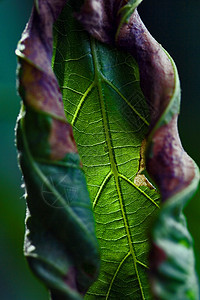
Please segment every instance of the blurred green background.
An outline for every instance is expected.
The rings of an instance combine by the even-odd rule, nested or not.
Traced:
[[[14,130],[16,118],[20,107],[20,100],[15,91],[15,78],[16,60],[14,52],[18,41],[28,19],[33,1],[29,0],[24,1],[16,0],[0,0],[0,40],[1,44],[0,51],[0,97],[1,101],[0,118],[1,145],[0,150],[0,292],[0,300],[44,300],[48,299],[48,293],[42,285],[31,273],[23,256],[23,243],[25,208],[25,202],[23,198],[23,191],[20,187],[22,183],[21,176],[17,166],[16,153],[14,145]],[[182,90],[182,98],[181,115],[179,119],[179,130],[184,148],[200,167],[200,127],[199,123],[200,113],[200,85],[199,81],[200,59],[200,19],[199,15],[200,9],[200,2],[196,0],[144,0],[139,9],[141,15],[146,25],[154,36],[174,58],[180,74]],[[195,241],[195,249],[197,257],[197,268],[200,275],[200,237],[199,233],[200,215],[200,195],[199,191],[185,210],[189,226]]]

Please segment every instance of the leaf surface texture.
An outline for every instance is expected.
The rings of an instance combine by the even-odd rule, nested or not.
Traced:
[[[149,118],[148,108],[139,85],[139,74],[138,67],[134,59],[128,54],[117,50],[113,47],[106,46],[90,37],[82,28],[73,17],[72,1],[68,3],[54,29],[55,45],[53,63],[53,67],[58,79],[62,93],[67,118],[72,125],[79,152],[82,160],[95,215],[97,237],[100,243],[101,253],[101,270],[99,278],[86,295],[86,299],[94,299],[98,298],[111,299],[133,298],[137,294],[139,299],[150,299],[146,273],[148,266],[147,258],[149,249],[148,232],[153,218],[159,206],[158,201],[159,195],[157,191],[144,186],[138,186],[133,182],[139,170],[141,144],[148,130]]]

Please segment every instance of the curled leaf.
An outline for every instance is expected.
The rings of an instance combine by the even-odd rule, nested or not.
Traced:
[[[146,156],[146,167],[149,174],[155,181],[161,193],[163,203],[152,230],[151,271],[150,276],[152,285],[152,289],[156,298],[163,299],[198,299],[198,291],[197,280],[195,272],[195,266],[192,239],[187,229],[185,219],[182,210],[197,188],[199,180],[199,171],[196,165],[183,149],[178,135],[177,124],[177,119],[179,111],[180,97],[180,90],[178,74],[174,62],[166,52],[155,40],[149,33],[143,24],[135,7],[142,1],[115,1],[116,6],[112,6],[113,2],[99,1],[101,4],[101,9],[96,9],[95,0],[85,1],[79,19],[87,30],[96,38],[111,45],[115,42],[116,47],[124,50],[131,54],[136,60],[139,66],[141,88],[149,105],[151,120],[149,130],[147,137]],[[87,20],[94,20],[94,27],[88,25]],[[86,11],[88,1],[90,4],[91,10]],[[107,27],[103,24],[105,19]],[[112,7],[118,7],[114,11]],[[108,26],[111,30],[106,30]]]
[[[193,242],[187,228],[182,209],[196,189],[199,179],[199,171],[195,164],[182,148],[177,129],[177,123],[180,101],[180,90],[178,74],[173,60],[149,33],[141,21],[136,8],[142,0],[91,0],[47,1],[37,0],[35,4],[33,13],[16,51],[19,59],[19,90],[23,100],[22,110],[18,120],[17,137],[20,164],[23,171],[27,194],[27,208],[25,253],[33,270],[49,287],[53,299],[81,299],[86,292],[85,299],[152,299],[147,278],[148,272],[153,293],[156,299],[198,299],[198,288],[194,265]],[[71,127],[65,118],[64,109],[72,125],[92,199],[97,223],[97,235],[101,248],[101,270],[99,278],[86,293],[91,284],[96,280],[99,267],[98,243],[95,236],[93,215],[87,188]],[[51,67],[52,51],[52,26],[62,9],[64,9],[55,26],[53,64],[63,95],[64,108],[58,84]],[[162,195],[161,211],[157,214],[159,206],[158,201],[159,195],[147,178],[145,168],[157,185]],[[151,250],[149,262],[149,244],[148,230],[151,231]],[[143,156],[146,151],[146,162]]]
[[[98,275],[99,263],[99,253],[95,230],[93,213],[85,178],[73,136],[72,127],[66,120],[60,90],[55,76],[51,68],[52,50],[52,26],[67,1],[39,1],[35,2],[32,14],[16,50],[19,62],[19,92],[23,100],[22,108],[17,123],[17,143],[20,165],[23,173],[26,191],[27,211],[26,221],[25,254],[33,271],[48,287],[53,299],[81,299]]]

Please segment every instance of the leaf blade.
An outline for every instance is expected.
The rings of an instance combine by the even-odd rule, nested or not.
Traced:
[[[127,216],[132,210],[125,211],[121,185],[123,185],[123,195],[134,193],[136,197],[143,198],[143,203],[149,212],[149,219],[154,216],[157,206],[158,194],[135,185],[133,179],[139,169],[140,151],[141,143],[147,129],[147,122],[143,113],[149,114],[139,87],[137,66],[131,57],[116,51],[116,49],[109,48],[88,37],[74,19],[70,17],[73,4],[69,3],[55,29],[58,35],[57,48],[54,59],[54,69],[58,78],[60,78],[60,85],[63,92],[64,103],[67,116],[74,128],[74,132],[83,163],[91,196],[94,200],[93,205],[95,212],[97,235],[101,245],[102,257],[102,273],[85,298],[117,297],[128,296],[129,291],[125,291],[119,279],[123,279],[122,275],[127,277],[126,270],[133,281],[133,287],[141,299],[150,298],[147,281],[145,277],[145,273],[142,269],[147,267],[147,239],[146,227],[140,236],[145,236],[144,239],[134,237],[135,245],[133,241],[133,230],[129,228],[129,222],[133,228],[138,226]],[[135,105],[131,105],[131,99],[127,100],[130,91],[129,86],[136,85],[138,94]],[[132,136],[135,131],[135,146],[132,141],[125,149],[121,143],[123,139],[133,140]],[[131,111],[130,115],[134,112],[136,120],[132,121],[129,116],[128,121],[122,116],[127,112],[125,110]],[[121,76],[119,70],[125,74],[128,69],[130,81],[127,86],[127,79]],[[148,226],[150,220],[146,220],[142,212],[144,220],[140,220]],[[140,256],[136,258],[134,247]],[[130,151],[135,149],[136,158]],[[109,206],[106,201],[111,205],[113,211],[109,211]],[[126,208],[130,205],[135,206],[131,203],[125,203]],[[127,160],[127,151],[128,147],[130,156]],[[114,223],[118,231],[111,228]],[[120,107],[125,107],[121,115]],[[116,101],[120,108],[115,109]],[[142,254],[144,247],[145,243],[145,255]],[[136,128],[132,126],[139,122]],[[113,246],[119,250],[113,251]],[[117,284],[121,286],[122,294]],[[64,69],[67,70],[62,78]],[[112,76],[117,68],[116,75]],[[110,192],[111,199],[107,197]],[[69,21],[65,24],[66,17]],[[116,54],[117,58],[114,56],[112,52]],[[127,168],[128,164],[132,168]],[[125,259],[130,259],[129,263]],[[120,139],[118,136],[121,131]]]

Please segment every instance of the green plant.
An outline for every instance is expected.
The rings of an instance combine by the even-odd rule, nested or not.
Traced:
[[[194,258],[191,238],[186,226],[182,208],[195,191],[199,180],[199,171],[194,163],[183,150],[178,136],[176,123],[179,110],[180,94],[179,80],[175,64],[171,58],[151,36],[141,21],[136,9],[141,1],[68,1],[65,6],[65,1],[35,1],[35,6],[30,20],[16,51],[19,59],[19,90],[23,103],[17,126],[17,145],[27,193],[27,227],[25,245],[25,254],[34,272],[43,280],[50,290],[53,299],[81,299],[84,294],[86,299],[111,298],[150,299],[154,296],[160,299],[198,299],[198,289],[194,266]],[[85,172],[96,221],[96,235],[91,205],[85,179]],[[52,60],[52,25],[63,10],[54,27],[54,51]],[[83,165],[82,169],[71,127],[68,122],[72,125],[76,142]],[[63,102],[51,64],[58,79],[62,92]],[[97,238],[99,242],[101,255],[101,268],[98,276],[100,260]],[[161,194],[162,201],[160,211],[158,187]]]

